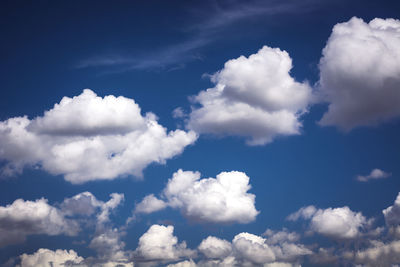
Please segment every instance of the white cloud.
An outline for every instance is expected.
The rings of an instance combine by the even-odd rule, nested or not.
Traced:
[[[399,193],[393,205],[391,206],[390,206],[382,211],[384,215],[385,220],[387,225],[392,226],[396,226],[400,225],[400,193]]]
[[[217,238],[218,237],[209,236],[201,242],[198,248],[198,250],[208,258],[215,259],[213,258],[218,259],[225,258],[230,255],[232,251],[232,247],[231,243],[225,240]]]
[[[25,241],[26,236],[34,234],[59,235],[61,234],[70,235],[75,235],[79,230],[79,226],[75,221],[65,218],[60,210],[48,204],[46,199],[41,198],[35,201],[25,201],[22,199],[15,200],[12,204],[5,206],[0,206],[0,247],[23,242]]]
[[[329,237],[342,239],[346,239],[358,237],[360,234],[360,229],[367,225],[368,222],[364,216],[359,212],[357,213],[350,210],[347,206],[338,208],[317,209],[313,206],[309,206],[301,209],[297,212],[288,216],[288,220],[297,220],[301,218],[310,220],[310,229],[316,232]]]
[[[89,267],[97,266],[100,267],[132,267],[134,266],[133,262],[104,260],[101,260],[90,258],[85,259],[77,254],[74,250],[63,250],[59,249],[55,250],[55,251],[43,248],[39,248],[35,253],[31,254],[22,254],[20,257],[21,263],[16,267],[33,267],[31,266],[40,267],[62,267],[66,266]]]
[[[298,83],[289,75],[292,67],[292,61],[288,53],[277,48],[272,48],[265,46],[255,54],[251,55],[247,58],[243,56],[226,62],[223,69],[211,76],[216,87],[202,91],[192,99],[202,107],[193,107],[186,127],[200,133],[209,133],[219,135],[229,135],[246,137],[247,143],[251,145],[263,145],[270,142],[278,136],[299,134],[302,125],[299,118],[306,110],[311,98],[311,87],[306,83]]]
[[[172,226],[152,225],[147,232],[142,235],[139,239],[139,244],[136,250],[136,253],[140,259],[141,258],[146,261],[150,260],[157,261],[172,261],[177,260],[183,257],[189,257],[195,255],[195,252],[186,248],[186,242],[178,243],[177,237],[173,235],[174,227]]]
[[[126,244],[120,240],[121,234],[117,229],[107,229],[102,233],[98,234],[90,241],[89,247],[96,251],[99,258],[108,260],[109,261],[125,261],[129,260],[130,256],[130,252],[124,250]]]
[[[379,179],[383,179],[388,177],[392,175],[389,173],[387,173],[382,170],[378,169],[373,169],[370,174],[365,176],[359,175],[357,176],[357,180],[361,182],[366,182],[370,180]]]
[[[240,233],[234,237],[232,243],[234,247],[236,255],[240,258],[252,262],[256,264],[261,264],[275,261],[276,257],[271,247],[266,243],[264,238],[252,234],[246,233]]]
[[[320,63],[320,76],[319,87],[324,98],[329,104],[328,110],[321,119],[320,124],[325,126],[330,125],[337,126],[344,130],[350,130],[354,127],[372,125],[400,116],[400,37],[400,21],[393,19],[375,19],[367,23],[360,19],[355,17],[347,22],[336,24],[324,50]]]
[[[9,162],[2,171],[9,174],[20,171],[26,165],[30,166],[37,165],[54,175],[64,175],[65,179],[73,183],[80,183],[100,179],[113,179],[120,176],[133,175],[140,177],[144,168],[153,162],[162,163],[176,155],[180,154],[187,145],[194,143],[197,137],[196,133],[179,130],[167,132],[167,130],[157,123],[156,116],[150,112],[142,116],[139,106],[131,98],[108,96],[100,98],[92,90],[86,89],[80,95],[72,98],[65,97],[50,110],[45,112],[44,116],[30,120],[26,117],[16,117],[0,122],[0,158]]]
[[[82,262],[83,258],[79,256],[75,251],[71,250],[67,251],[68,250],[63,250],[57,249],[59,250],[54,251],[47,249],[42,248],[32,254],[24,254],[20,255],[21,263],[19,267],[33,267],[31,266],[40,267],[50,267],[48,266],[57,267],[61,267],[68,266],[67,263],[71,264],[78,264]]]
[[[180,262],[174,264],[170,264],[166,266],[168,267],[195,267],[197,266],[196,263],[191,260],[188,260]]]
[[[146,214],[158,211],[163,209],[167,207],[167,203],[164,202],[164,201],[157,198],[152,194],[148,195],[139,203],[135,206],[135,212],[138,213],[144,213]]]
[[[270,229],[268,229],[262,234],[267,238],[267,242],[270,244],[278,244],[284,242],[295,242],[299,240],[300,239],[300,235],[298,233],[294,232],[290,232],[286,229],[285,228],[281,231],[274,231]]]
[[[365,266],[393,266],[400,263],[400,241],[393,241],[386,244],[378,241],[372,242],[372,246],[364,250],[356,251],[354,258],[355,262],[359,264],[365,264]]]
[[[242,223],[248,223],[255,220],[258,212],[255,207],[255,195],[246,192],[252,187],[249,184],[249,178],[245,173],[235,171],[227,172],[223,172],[217,175],[216,178],[208,178],[200,179],[200,172],[195,172],[178,170],[169,181],[162,194],[166,204],[170,207],[180,209],[183,214],[190,219],[202,222],[225,223],[231,223],[235,222]],[[135,212],[157,210],[165,205],[157,206],[156,210],[153,203],[161,203],[162,199],[158,201],[154,196],[149,195],[137,206]]]
[[[74,216],[78,215],[83,216],[90,216],[95,214],[96,216],[98,226],[105,224],[109,221],[110,212],[119,206],[124,200],[124,194],[116,193],[110,194],[110,199],[106,202],[97,199],[92,193],[88,192],[83,192],[72,197],[64,199],[60,206],[61,211],[64,215],[69,216]]]

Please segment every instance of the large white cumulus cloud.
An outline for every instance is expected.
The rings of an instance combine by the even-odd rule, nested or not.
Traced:
[[[153,194],[146,197],[136,206],[135,213],[149,213],[164,208],[168,206],[179,209],[186,217],[199,222],[228,223],[238,222],[239,223],[248,223],[255,220],[258,212],[255,207],[255,195],[247,192],[251,187],[249,184],[249,178],[245,173],[235,171],[219,173],[215,178],[208,178],[200,179],[200,172],[195,172],[178,170],[168,182],[161,196],[164,200],[157,199]]]
[[[336,24],[323,52],[323,56],[320,62],[320,78],[319,85],[324,98],[329,104],[328,110],[323,116],[320,122],[323,125],[334,125],[346,131],[358,126],[372,125],[400,116],[400,21],[393,19],[375,19],[367,23],[360,19],[355,17],[347,22]]]
[[[223,69],[216,73],[212,77],[215,87],[202,91],[192,99],[201,106],[193,108],[186,127],[200,133],[209,133],[219,135],[227,135],[242,136],[247,138],[247,143],[253,145],[262,145],[270,142],[279,135],[291,135],[298,134],[302,125],[299,119],[300,115],[306,111],[307,106],[311,99],[311,87],[306,83],[298,83],[289,75],[292,67],[292,61],[288,53],[277,48],[272,48],[265,46],[256,53],[251,55],[247,58],[243,56],[226,62]]]
[[[158,124],[155,115],[151,113],[142,116],[139,106],[131,99],[120,96],[116,97],[111,95],[103,98],[99,97],[91,90],[85,89],[80,95],[72,98],[65,97],[50,110],[45,112],[43,116],[31,120],[26,117],[16,117],[0,122],[0,158],[9,162],[2,172],[9,173],[20,171],[26,165],[39,165],[45,170],[55,175],[64,175],[65,179],[73,183],[81,183],[92,180],[101,179],[113,179],[119,176],[128,175],[141,176],[142,170],[152,162],[163,163],[168,159],[181,153],[186,146],[193,143],[197,137],[195,133],[178,130],[168,132],[165,128]]]
[[[318,233],[325,235],[329,237],[341,239],[349,239],[357,237],[360,235],[360,230],[369,223],[367,220],[360,212],[354,212],[347,207],[321,209],[317,209],[313,206],[308,206],[301,209],[295,213],[289,215],[288,220],[297,220],[300,218],[310,220],[310,229]]]

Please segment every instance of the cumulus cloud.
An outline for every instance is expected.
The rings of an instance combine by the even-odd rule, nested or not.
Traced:
[[[312,251],[300,244],[291,243],[286,241],[284,241],[278,244],[272,244],[268,242],[268,239],[263,238],[259,236],[247,233],[240,233],[234,237],[232,242],[234,249],[236,258],[255,264],[268,264],[266,263],[275,264],[281,264],[287,262],[294,262],[304,255],[308,255],[312,254]]]
[[[310,220],[310,229],[320,234],[325,235],[329,237],[341,239],[349,239],[357,237],[360,235],[360,229],[368,225],[367,219],[359,212],[354,212],[350,210],[347,206],[338,208],[317,209],[313,206],[309,206],[300,209],[299,211],[288,216],[288,219],[294,221],[300,218]]]
[[[159,199],[154,196],[154,194],[149,194],[151,195],[148,195],[139,203],[135,206],[135,212],[138,213],[144,213],[146,214],[155,212],[163,209],[167,207],[167,203],[166,203],[162,200]]]
[[[400,241],[396,240],[385,244],[385,243],[379,241],[375,241],[371,242],[372,246],[364,250],[360,250],[355,253],[354,257],[354,261],[358,264],[364,264],[364,266],[393,266],[400,263]]]
[[[77,254],[74,250],[68,250],[70,251],[64,250],[59,249],[54,251],[47,249],[42,248],[32,254],[23,254],[20,256],[21,262],[19,267],[33,267],[31,266],[40,267],[48,267],[50,266],[55,267],[59,267],[70,266],[75,264],[80,264],[84,259]]]
[[[65,179],[73,183],[80,183],[100,179],[113,179],[120,176],[133,175],[141,178],[143,169],[152,162],[162,163],[176,155],[180,154],[187,145],[194,143],[197,137],[196,133],[179,130],[167,132],[167,130],[158,123],[155,115],[147,112],[143,117],[139,106],[131,99],[120,96],[116,97],[111,95],[101,98],[89,89],[85,89],[81,94],[72,98],[65,97],[51,109],[45,112],[43,116],[31,120],[26,117],[16,117],[0,122],[0,158],[8,163],[3,169],[3,173],[10,174],[21,171],[24,166],[38,166],[54,175],[64,175]]]
[[[249,184],[249,178],[245,173],[235,171],[219,173],[215,178],[208,178],[200,179],[200,172],[195,172],[178,170],[168,182],[161,195],[164,200],[160,200],[151,195],[145,197],[143,201],[136,206],[135,213],[147,213],[158,210],[167,206],[178,209],[187,217],[193,220],[201,222],[224,223],[231,223],[235,222],[242,223],[248,223],[255,220],[258,212],[255,207],[255,195],[246,192],[252,187]]]
[[[319,85],[322,96],[329,104],[328,110],[321,119],[320,124],[325,126],[332,125],[347,131],[355,127],[373,125],[400,116],[400,27],[400,21],[393,19],[381,19],[377,18],[367,23],[360,19],[355,17],[346,22],[335,25],[326,46],[323,50],[323,56],[320,62],[320,76]]]
[[[89,258],[85,259],[77,254],[74,250],[63,250],[59,249],[55,250],[55,251],[43,248],[39,248],[35,253],[31,254],[23,254],[19,257],[21,261],[17,267],[33,267],[31,266],[40,267],[61,267],[68,266],[91,267],[95,266],[102,267],[132,267],[134,266],[133,262],[111,261],[101,261]]]
[[[209,133],[217,135],[244,136],[249,145],[263,145],[270,142],[278,136],[299,134],[302,124],[299,119],[306,110],[311,98],[311,87],[306,83],[298,83],[289,75],[292,67],[292,61],[288,53],[277,48],[272,48],[265,46],[257,52],[247,57],[242,56],[226,62],[223,69],[211,76],[211,80],[216,86],[203,91],[193,98],[194,103],[201,107],[193,107],[187,123],[187,127],[199,133]]]
[[[370,180],[379,179],[383,179],[388,177],[392,175],[391,174],[383,171],[384,170],[377,169],[373,169],[370,174],[365,176],[359,175],[357,176],[357,180],[361,182],[366,182]]]
[[[127,261],[130,257],[130,252],[125,250],[125,243],[121,241],[121,233],[116,229],[108,229],[101,233],[96,235],[91,241],[88,248],[94,249],[97,253],[101,259],[105,259],[109,261]]]
[[[139,243],[137,248],[135,252],[136,252],[137,257],[143,259],[143,261],[175,261],[183,257],[190,257],[195,255],[195,251],[186,248],[186,242],[178,243],[177,237],[173,235],[174,227],[172,226],[152,225],[147,232],[142,235],[139,239]]]
[[[393,205],[391,206],[390,206],[382,211],[387,225],[390,226],[399,226],[400,224],[400,193],[399,193]]]
[[[76,235],[79,230],[78,224],[74,221],[66,218],[59,209],[48,204],[47,200],[42,198],[34,201],[26,201],[22,199],[16,199],[13,203],[6,206],[0,206],[0,247],[18,243],[24,242],[27,236],[35,234],[56,235],[64,234],[69,236]]]
[[[230,255],[232,251],[232,247],[231,243],[225,240],[217,238],[218,237],[209,236],[201,242],[198,248],[198,249],[201,253],[205,255],[205,257],[213,259],[213,258],[217,259],[224,258]]]

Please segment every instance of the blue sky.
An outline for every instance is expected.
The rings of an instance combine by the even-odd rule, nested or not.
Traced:
[[[248,1],[74,1],[2,2],[0,10],[1,55],[0,128],[0,262],[3,266],[350,266],[390,266],[400,263],[400,180],[400,140],[400,4],[396,1],[291,1]]]

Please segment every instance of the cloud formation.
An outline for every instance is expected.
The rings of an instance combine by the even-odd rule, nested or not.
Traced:
[[[186,248],[186,242],[178,243],[177,237],[173,235],[174,227],[172,226],[152,225],[147,232],[142,235],[139,239],[139,243],[137,248],[135,251],[137,256],[144,261],[175,261],[183,257],[190,257],[195,255],[195,251]]]
[[[66,218],[59,209],[48,204],[46,199],[42,198],[34,201],[27,201],[20,199],[15,200],[12,204],[5,206],[0,206],[0,247],[18,243],[24,242],[27,236],[35,234],[56,235],[64,234],[69,236],[76,235],[79,230],[78,224],[74,221]]]
[[[399,226],[400,224],[400,193],[399,193],[393,205],[391,206],[390,206],[382,211],[387,225],[390,226]]]
[[[288,53],[277,48],[272,48],[265,46],[257,52],[247,57],[242,56],[226,62],[223,69],[211,76],[211,80],[216,86],[201,92],[193,98],[194,105],[199,103],[200,107],[193,106],[187,125],[188,128],[199,133],[208,133],[218,135],[242,136],[246,138],[246,142],[251,145],[263,145],[268,143],[278,136],[299,134],[302,124],[299,119],[306,110],[312,96],[310,87],[307,82],[301,83],[297,82],[289,75],[292,67],[292,61]]]
[[[383,179],[391,176],[391,174],[379,169],[373,169],[370,174],[369,174],[365,176],[359,175],[357,176],[357,180],[361,182],[366,182],[370,180],[381,179]]]
[[[178,130],[167,132],[167,130],[157,123],[156,116],[151,113],[147,113],[142,117],[140,107],[132,100],[121,96],[117,97],[110,95],[103,98],[99,97],[91,90],[85,89],[80,95],[72,98],[65,97],[50,110],[45,112],[43,116],[30,120],[26,117],[16,117],[0,122],[0,159],[6,160],[7,164],[3,169],[3,173],[9,174],[21,171],[24,166],[39,166],[46,171],[54,175],[63,175],[67,181],[74,183],[83,183],[88,181],[104,179],[113,179],[120,176],[133,175],[141,178],[143,169],[151,163],[163,163],[167,160],[181,153],[186,146],[193,143],[197,137],[195,133]]]
[[[320,61],[320,74],[319,87],[325,101],[329,103],[328,111],[322,117],[320,124],[324,126],[336,126],[347,131],[359,126],[365,126],[374,125],[400,116],[400,37],[400,20],[375,18],[366,24],[362,19],[354,17],[347,22],[336,24],[323,51],[323,56]]]
[[[332,238],[343,239],[350,239],[358,237],[360,234],[360,229],[367,225],[368,221],[360,212],[357,213],[350,210],[347,206],[338,208],[317,209],[313,206],[309,206],[302,208],[298,211],[288,216],[289,220],[295,221],[301,218],[308,220],[310,220],[310,229],[318,233]]]
[[[168,206],[180,210],[184,216],[195,221],[201,222],[224,223],[248,223],[254,221],[258,213],[255,207],[255,195],[246,192],[252,187],[249,184],[249,178],[245,173],[235,171],[219,173],[215,178],[206,178],[200,179],[200,172],[195,172],[178,170],[168,182],[161,195],[162,200],[158,199],[152,195],[147,196],[136,206],[135,213],[149,213],[159,210]]]
[[[23,254],[20,256],[21,262],[18,267],[33,267],[31,266],[40,267],[48,267],[50,266],[55,267],[59,267],[68,266],[81,263],[84,259],[77,254],[74,250],[63,250],[59,249],[54,251],[47,249],[42,248],[32,254]]]

